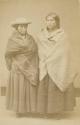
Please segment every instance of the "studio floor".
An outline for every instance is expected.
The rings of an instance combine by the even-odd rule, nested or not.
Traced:
[[[5,105],[5,96],[0,96],[0,125],[19,125],[17,124],[21,125],[25,124],[23,125],[80,125],[80,97],[77,97],[76,100],[76,106],[73,112],[69,112],[67,116],[67,114],[64,114],[64,116],[62,119],[48,118],[36,118],[26,117],[22,117],[20,118],[16,117],[15,113],[10,111],[6,110]]]

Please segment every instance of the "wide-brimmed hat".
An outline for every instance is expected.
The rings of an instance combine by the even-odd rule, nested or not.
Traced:
[[[32,23],[24,18],[17,18],[15,21],[11,22],[11,26],[14,27],[15,27],[20,24],[26,24],[24,25],[30,24]]]

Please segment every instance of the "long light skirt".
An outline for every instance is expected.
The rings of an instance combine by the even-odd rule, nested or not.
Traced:
[[[48,75],[40,82],[40,83],[38,91],[38,97],[37,108],[37,112],[40,113],[44,114],[45,113],[51,114],[54,113],[59,113],[63,111],[68,111],[73,110],[73,108],[75,105],[75,98],[73,85],[71,84],[68,89],[64,92],[61,92],[59,89],[51,79]]]
[[[33,113],[31,112],[36,112],[37,96],[37,87],[32,85],[29,81],[26,80],[24,76],[20,73],[16,74],[18,73],[12,73],[11,71],[10,75],[7,88],[6,103],[7,101],[6,106],[7,104],[7,109],[9,109],[13,110],[18,113],[25,113],[29,112]]]

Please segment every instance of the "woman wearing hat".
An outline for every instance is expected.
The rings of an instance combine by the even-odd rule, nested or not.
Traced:
[[[64,111],[69,111],[73,110],[74,106],[75,106],[74,89],[72,81],[73,81],[74,75],[74,73],[71,62],[72,63],[70,55],[70,46],[63,29],[61,28],[60,27],[60,18],[54,13],[50,13],[45,17],[46,27],[42,29],[40,34],[38,35],[38,39],[39,57],[39,61],[40,59],[39,66],[40,75],[39,78],[40,80],[38,92],[38,100],[37,111],[42,114],[55,114],[60,113]]]
[[[7,67],[9,71],[10,74],[9,79],[7,90],[7,108],[13,110],[18,114],[21,115],[23,115],[27,113],[36,113],[37,90],[38,80],[38,53],[37,46],[34,39],[33,38],[30,34],[28,34],[27,30],[29,22],[27,22],[25,18],[19,18],[21,19],[17,19],[14,23],[13,21],[12,26],[15,30],[10,38],[9,38],[6,51],[5,56]]]

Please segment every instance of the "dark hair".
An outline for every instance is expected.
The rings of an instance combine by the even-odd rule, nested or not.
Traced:
[[[19,24],[15,25],[14,26],[14,27],[17,31]]]
[[[29,25],[27,24],[15,24],[13,27],[17,30],[19,25]]]
[[[60,17],[55,13],[52,12],[50,13],[45,17],[46,21],[48,17],[53,17],[51,18],[55,19],[56,23],[58,28],[60,28]]]

